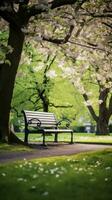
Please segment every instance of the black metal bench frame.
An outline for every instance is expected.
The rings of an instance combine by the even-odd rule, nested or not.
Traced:
[[[28,137],[29,133],[33,133],[42,134],[43,136],[43,145],[46,145],[45,140],[45,136],[49,134],[54,134],[54,142],[58,142],[58,133],[71,133],[70,145],[71,144],[73,144],[73,130],[68,128],[70,127],[70,120],[66,119],[65,119],[58,121],[53,113],[41,112],[33,111],[23,110],[22,112],[24,116],[25,128],[25,133],[24,142],[27,143],[28,143]],[[59,126],[64,120],[66,123],[66,127],[64,128],[59,128]],[[32,130],[31,128],[35,128],[35,131],[34,129]]]

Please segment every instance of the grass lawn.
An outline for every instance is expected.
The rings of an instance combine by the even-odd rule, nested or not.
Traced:
[[[26,160],[19,162],[15,162],[11,164],[4,164],[0,165],[0,200],[9,200],[13,199],[18,200],[22,199],[23,200],[67,200],[112,200],[112,150],[108,149],[102,151],[87,153],[77,154],[77,155],[46,158],[31,160]]]
[[[90,134],[84,133],[74,133],[74,142],[89,143],[101,143],[112,144],[112,134],[111,134],[108,136],[97,136],[93,133],[88,133]],[[41,141],[42,143],[42,136],[39,134],[29,134],[29,141],[34,142],[36,142]],[[69,143],[70,139],[70,134],[59,134],[59,141],[68,141]],[[53,141],[54,139],[54,135],[50,135],[52,136],[46,136],[46,141]],[[17,133],[17,136],[21,139],[23,140],[24,138],[24,133]]]
[[[84,133],[74,133],[74,142],[87,143],[108,144],[112,144],[112,134],[109,135],[111,136],[96,136],[95,134],[91,133],[90,134]],[[27,147],[28,146],[16,145],[11,145],[0,143],[0,153],[6,152],[11,151],[9,152],[26,151],[31,151],[31,148]],[[32,142],[42,142],[42,136],[39,134],[29,134],[29,143]],[[59,142],[62,141],[69,142],[70,140],[70,134],[59,134]],[[54,135],[50,135],[52,136],[46,136],[46,141],[50,141],[53,142],[54,140]],[[22,140],[24,140],[24,133],[17,133],[17,136]]]
[[[14,144],[16,145],[11,145],[4,143],[0,143],[0,153],[4,153],[5,151],[5,153],[10,152],[20,152],[27,151],[31,151],[31,148],[30,148],[26,146],[20,145],[18,145]]]

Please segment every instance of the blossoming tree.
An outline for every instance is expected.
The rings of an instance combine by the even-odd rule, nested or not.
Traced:
[[[70,67],[63,68],[64,72],[69,78],[74,86],[77,88],[84,99],[84,102],[96,123],[97,127],[96,134],[109,134],[109,122],[111,118],[112,114],[112,32],[111,34],[112,28],[111,24],[112,20],[111,1],[108,5],[103,2],[99,2],[102,4],[95,4],[93,8],[93,4],[86,4],[81,11],[76,23],[78,28],[79,25],[81,28],[77,35],[75,31],[72,33],[72,37],[69,41],[69,47],[66,52],[67,56],[71,59]],[[94,0],[93,3],[94,4]]]
[[[0,138],[2,141],[15,142],[17,138],[12,133],[9,127],[9,118],[10,114],[11,102],[13,91],[17,70],[20,62],[23,46],[27,32],[26,29],[28,25],[29,24],[34,23],[31,20],[33,16],[37,16],[36,20],[38,24],[38,16],[42,13],[49,12],[54,9],[68,4],[77,4],[77,9],[82,5],[85,0],[75,1],[77,0],[50,0],[42,1],[32,0],[34,1],[26,0],[12,0],[10,1],[6,0],[2,0],[4,1],[0,1],[0,17],[4,19],[7,23],[7,25],[9,29],[9,35],[8,39],[7,46],[11,48],[11,50],[6,53],[5,58],[0,64]]]

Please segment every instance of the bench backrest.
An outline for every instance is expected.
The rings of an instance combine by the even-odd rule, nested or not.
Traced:
[[[37,127],[37,122],[39,125],[39,120],[41,123],[40,127],[43,128],[55,128],[57,125],[57,121],[55,115],[52,113],[46,112],[30,111],[29,111],[26,110],[22,111],[24,115],[26,127],[27,125],[28,124],[33,127]]]

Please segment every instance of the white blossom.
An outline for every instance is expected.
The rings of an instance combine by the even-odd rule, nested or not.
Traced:
[[[64,60],[63,60],[59,62],[58,67],[62,69],[63,69],[64,64],[65,64]]]
[[[92,104],[93,103],[89,100],[88,100],[83,103],[87,106],[91,106]]]
[[[54,78],[58,75],[56,74],[55,70],[49,70],[46,75],[48,76],[46,77]]]
[[[23,33],[28,33],[28,29],[26,27],[22,27],[21,30]]]
[[[101,104],[103,103],[103,100],[98,100],[98,103]]]
[[[38,66],[33,67],[33,69],[36,73],[37,72],[43,69],[44,65],[45,64],[42,63],[38,64]]]

